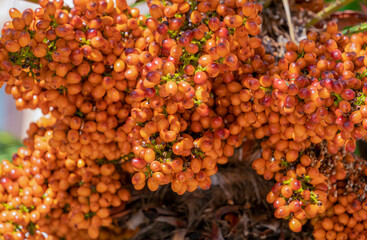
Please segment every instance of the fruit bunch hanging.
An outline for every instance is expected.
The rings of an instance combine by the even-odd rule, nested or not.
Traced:
[[[312,32],[308,33],[307,38],[300,42],[299,46],[290,42],[286,45],[287,52],[284,58],[280,60],[277,67],[272,70],[271,98],[273,111],[269,114],[268,123],[264,129],[259,128],[255,130],[255,137],[261,139],[264,135],[269,138],[262,142],[262,157],[254,161],[253,166],[256,171],[266,179],[270,179],[274,177],[277,182],[267,197],[268,202],[272,203],[276,210],[275,217],[290,219],[289,226],[294,231],[301,231],[302,224],[308,219],[312,219],[314,226],[320,226],[320,219],[327,217],[331,222],[331,227],[322,224],[324,235],[320,231],[314,235],[316,239],[334,238],[341,239],[353,239],[367,237],[362,222],[367,219],[361,206],[365,203],[365,171],[366,162],[357,158],[348,152],[354,152],[356,145],[355,141],[365,135],[366,123],[365,101],[366,87],[365,81],[366,71],[364,60],[365,50],[361,48],[365,43],[365,34],[354,35],[350,38],[338,33],[336,23],[330,22],[325,33],[319,34]],[[332,218],[335,202],[350,196],[343,204],[349,214],[361,214],[350,219],[355,223],[341,222]],[[332,224],[341,224],[340,228],[334,229]],[[285,80],[287,86],[282,90],[281,85]],[[345,212],[340,210],[336,216]],[[277,92],[279,97],[273,96]]]
[[[130,7],[122,0],[84,0],[74,0],[74,8],[64,8],[62,0],[39,0],[40,8],[21,11],[13,8],[8,11],[12,21],[7,21],[1,31],[0,56],[0,81],[6,92],[15,98],[17,110],[39,108],[47,116],[30,125],[24,144],[13,157],[12,161],[4,160],[0,165],[0,239],[111,239],[109,233],[114,229],[110,208],[124,209],[131,196],[132,187],[139,191],[146,186],[154,192],[162,185],[170,184],[173,191],[180,195],[198,189],[210,189],[212,175],[218,171],[218,164],[225,164],[245,139],[258,140],[261,145],[261,155],[251,166],[268,181],[273,179],[277,182],[267,196],[267,201],[273,204],[276,218],[288,219],[291,231],[299,232],[310,218],[316,239],[363,239],[367,237],[366,165],[366,161],[355,156],[356,140],[365,136],[367,128],[367,63],[366,54],[367,34],[361,33],[349,37],[339,33],[336,23],[330,21],[324,33],[309,32],[299,44],[287,42],[285,57],[276,62],[272,54],[267,54],[260,38],[262,5],[254,1],[242,0],[169,1],[147,0],[150,16],[141,15],[139,9]]]

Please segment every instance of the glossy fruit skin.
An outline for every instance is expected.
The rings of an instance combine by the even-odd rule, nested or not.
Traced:
[[[300,221],[294,218],[290,220],[289,223],[289,228],[294,232],[300,232],[302,229],[302,225]]]

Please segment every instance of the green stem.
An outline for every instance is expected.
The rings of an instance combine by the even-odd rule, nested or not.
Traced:
[[[311,191],[311,196],[310,197],[311,203],[315,204],[319,202],[318,201],[317,196],[313,193],[315,192]]]
[[[341,96],[338,94],[332,93],[332,95],[336,97],[335,102],[334,100],[334,105],[337,106],[339,105],[340,101],[342,101],[343,100]]]
[[[359,96],[358,96],[354,104],[356,106],[361,106],[365,104],[366,95],[364,95],[363,93]]]
[[[317,13],[315,17],[313,18],[306,24],[306,28],[308,28],[315,25],[322,20],[326,18],[330,15],[346,5],[350,3],[355,0],[336,0],[336,1],[325,8],[321,11]]]
[[[367,22],[365,22],[354,26],[345,28],[342,32],[344,35],[350,35],[361,32],[367,31]]]

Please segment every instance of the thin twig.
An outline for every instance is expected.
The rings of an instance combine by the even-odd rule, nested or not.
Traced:
[[[343,30],[342,33],[345,35],[349,35],[361,32],[367,31],[367,22],[365,22],[351,27],[349,27]]]
[[[321,11],[317,13],[315,17],[310,20],[306,25],[306,28],[308,28],[315,25],[322,20],[326,18],[341,8],[355,0],[336,0],[336,1],[325,8]]]
[[[295,42],[296,38],[295,40],[295,34],[294,27],[292,22],[290,9],[288,0],[282,0],[283,2],[283,4],[286,15],[287,22],[289,30],[290,37],[293,42]]]

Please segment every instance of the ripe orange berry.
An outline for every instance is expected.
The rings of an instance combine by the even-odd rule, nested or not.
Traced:
[[[300,221],[298,219],[294,218],[290,220],[289,223],[289,228],[294,232],[300,232],[302,229],[302,225]]]

